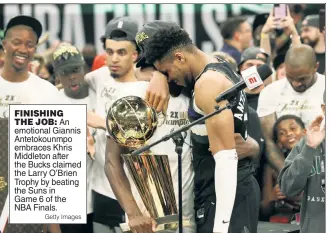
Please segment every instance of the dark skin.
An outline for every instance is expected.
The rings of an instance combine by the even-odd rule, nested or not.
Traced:
[[[288,51],[285,58],[286,76],[289,82],[294,90],[300,93],[304,92],[312,86],[316,82],[317,78],[316,72],[318,67],[316,60],[315,54],[312,48],[306,45],[297,45],[291,47]],[[262,129],[263,134],[265,138],[267,154],[267,159],[270,165],[275,171],[278,174],[283,167],[285,159],[284,155],[274,141],[273,142],[272,127],[276,121],[276,113],[273,113],[266,116],[260,118]]]
[[[64,91],[67,96],[71,98],[77,99],[81,99],[87,97],[88,95],[88,85],[84,80],[84,66],[82,65],[80,66],[76,66],[64,68],[57,71],[56,72],[56,76],[60,79],[62,86],[63,84]]]
[[[107,139],[106,154],[106,158],[105,171],[112,188],[116,196],[122,207],[127,214],[129,218],[129,223],[130,227],[133,232],[141,233],[146,232],[153,232],[153,228],[155,228],[156,224],[155,220],[147,216],[144,216],[139,209],[132,194],[132,193],[128,179],[123,168],[123,163],[120,156],[121,153],[126,153],[111,139]],[[147,79],[150,78],[162,81],[158,84],[162,83],[166,85],[162,86],[168,89],[166,78],[162,73],[147,69]],[[238,153],[246,153],[242,156],[251,156],[251,151],[246,151],[250,148],[257,148],[256,151],[260,150],[259,149],[257,144],[254,140],[254,143],[250,144],[251,147],[247,146]],[[243,145],[246,143],[239,134],[239,136],[235,138],[238,139],[238,144]],[[227,84],[232,85],[227,79]],[[167,102],[163,105],[161,109],[163,109]],[[233,148],[235,144],[228,146]],[[223,76],[219,73],[214,72],[218,75]],[[157,104],[161,101],[156,100]],[[233,114],[229,110],[228,113]],[[141,70],[139,70],[140,75],[141,74]],[[231,117],[232,121],[233,121],[233,116]],[[204,79],[208,81],[208,78]],[[145,71],[143,69],[142,73]],[[234,141],[234,138],[231,139]]]
[[[107,138],[106,151],[105,172],[116,197],[122,207],[128,216],[129,220],[129,226],[133,233],[151,233],[155,231],[157,225],[154,219],[151,218],[142,214],[136,202],[131,190],[130,184],[125,172],[123,165],[123,161],[121,158],[121,154],[125,154],[129,153],[126,149],[121,147],[117,144],[111,138]]]
[[[33,59],[36,50],[37,40],[37,36],[35,32],[29,27],[20,25],[9,29],[2,43],[3,47],[5,51],[4,62],[4,66],[2,72],[2,77],[6,80],[12,82],[22,82],[28,79],[29,74],[28,71],[28,65]]]

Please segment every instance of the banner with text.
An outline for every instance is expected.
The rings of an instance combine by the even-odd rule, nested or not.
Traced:
[[[223,40],[220,34],[220,24],[229,17],[237,15],[244,15],[252,22],[256,14],[269,13],[273,5],[271,4],[0,4],[0,28],[4,28],[9,19],[17,15],[22,14],[29,15],[37,18],[43,26],[44,30],[49,32],[49,42],[39,47],[40,51],[44,50],[52,41],[59,40],[71,41],[80,49],[84,47],[87,43],[96,44],[98,52],[102,52],[102,45],[99,38],[104,34],[106,23],[114,17],[127,15],[132,17],[137,20],[138,24],[141,26],[146,22],[157,19],[174,21],[180,24],[189,34],[198,47],[207,52],[218,49],[223,45]]]

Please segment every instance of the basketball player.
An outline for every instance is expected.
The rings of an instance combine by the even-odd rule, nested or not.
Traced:
[[[197,232],[212,233],[228,233],[230,222],[233,233],[241,232],[245,226],[252,232],[257,232],[257,223],[259,200],[259,190],[257,182],[251,174],[252,164],[250,160],[241,160],[238,165],[238,157],[235,147],[235,133],[239,133],[243,140],[247,140],[247,100],[244,92],[240,91],[231,109],[225,110],[202,123],[192,127],[193,163],[195,174],[195,203]],[[138,43],[142,49],[145,62],[154,65],[156,69],[165,75],[167,79],[192,90],[193,92],[189,110],[189,116],[191,120],[196,120],[207,114],[211,113],[215,110],[215,106],[224,107],[229,101],[223,101],[218,104],[214,101],[216,97],[239,81],[240,77],[234,72],[226,62],[221,62],[201,51],[193,44],[187,32],[172,23],[160,21],[154,21],[144,25],[143,31],[137,34]],[[236,197],[237,178],[238,180],[238,192]],[[243,190],[245,195],[240,194]]]
[[[53,64],[56,77],[60,79],[63,88],[59,91],[63,98],[67,99],[70,104],[86,104],[88,112],[94,110],[95,95],[94,91],[90,90],[88,85],[84,79],[85,71],[84,73],[85,62],[83,56],[77,48],[68,43],[61,43],[56,49],[53,54]],[[60,224],[61,230],[62,233],[93,233],[93,226],[92,221],[93,217],[92,194],[91,186],[93,161],[86,155],[87,171],[87,224]]]
[[[105,46],[106,48],[108,70],[110,70],[110,75],[95,75],[87,74],[88,81],[94,86],[97,91],[97,101],[104,104],[97,107],[96,113],[104,117],[111,105],[118,99],[122,97],[132,95],[144,98],[148,87],[149,82],[139,81],[138,82],[134,74],[135,67],[134,66],[138,56],[137,49],[135,42],[135,36],[138,30],[138,26],[132,19],[125,17],[113,19],[107,26]],[[156,228],[156,222],[145,214],[140,201],[136,198],[138,194],[135,189],[134,185],[130,187],[129,179],[125,172],[121,157],[122,149],[111,138],[107,138],[106,153],[106,161],[105,168],[108,179],[115,196],[128,216],[128,221],[133,232],[142,233],[147,233],[152,232],[152,227]],[[195,227],[193,203],[193,170],[191,161],[190,136],[188,135],[184,141],[182,162],[183,176],[183,217],[191,223],[190,227],[185,227],[184,232],[192,233],[196,232]],[[159,126],[154,135],[150,140],[151,142],[167,134],[183,125],[188,123],[187,113],[187,109],[189,105],[189,99],[183,95],[176,97],[171,97],[166,110],[166,117],[163,124]],[[175,145],[171,139],[151,149],[155,154],[168,154],[174,186],[177,187],[177,155],[175,152]],[[103,173],[103,166],[98,169]],[[179,191],[175,188],[175,196]],[[100,180],[100,175],[96,178]],[[105,127],[101,125],[99,128]]]
[[[47,81],[42,79],[28,70],[29,63],[32,61],[36,50],[39,39],[42,33],[42,26],[38,20],[32,17],[22,15],[11,18],[6,26],[2,43],[4,51],[4,65],[0,75],[0,118],[9,118],[9,104],[60,104],[67,103],[58,92],[57,88]],[[8,224],[5,230],[6,233],[29,232],[41,232],[43,229],[42,225],[38,224]],[[48,230],[53,233],[58,232],[57,229],[49,229]]]

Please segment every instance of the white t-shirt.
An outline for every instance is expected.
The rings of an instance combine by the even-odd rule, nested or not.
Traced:
[[[109,108],[117,99],[131,95],[145,98],[146,91],[148,86],[148,82],[141,81],[121,83],[111,77],[108,67],[103,67],[85,76],[92,89],[96,90],[96,94],[97,102],[95,111],[105,117]],[[194,185],[193,180],[194,176],[193,167],[191,162],[190,136],[188,132],[183,148],[182,161],[183,212],[183,216],[189,217],[194,224],[194,211],[193,207],[194,199]],[[170,98],[167,111],[167,116],[163,125],[159,126],[153,136],[149,141],[150,143],[160,138],[183,125],[188,123],[187,112],[189,104],[189,98],[182,96],[175,98]],[[94,178],[92,184],[94,190],[104,195],[114,198],[116,197],[111,190],[108,180],[104,172],[106,134],[104,131],[101,133],[97,133],[98,138],[96,140],[99,146],[95,149],[102,155],[100,156],[96,155],[96,161],[99,164],[94,166]],[[175,146],[171,139],[152,148],[152,152],[156,154],[166,154],[168,155],[176,199],[177,201],[178,187],[178,158],[175,152]],[[128,173],[127,172],[135,198],[139,197],[138,193]],[[138,205],[141,207],[143,206],[141,199],[137,198]]]
[[[47,81],[40,78],[33,73],[29,73],[29,77],[26,81],[20,82],[10,82],[4,79],[0,75],[0,118],[9,118],[9,104],[69,104],[60,94],[58,90],[54,85]]]
[[[87,187],[86,185],[87,191],[87,214],[89,214],[93,212],[92,192],[92,186],[91,188],[93,173],[93,168],[94,162],[87,154],[86,158],[87,170]],[[93,90],[89,89],[89,95],[86,97],[82,99],[77,99],[71,98],[66,95],[63,88],[62,90],[61,88],[60,93],[65,99],[72,104],[86,104],[87,106],[87,111],[90,111],[94,109],[95,98],[95,94]],[[91,135],[93,130],[91,127],[90,129]]]
[[[185,143],[183,144],[182,161],[182,189],[183,213],[183,217],[190,220],[191,224],[195,225],[194,210],[194,172],[192,162],[192,151],[190,147],[190,131],[187,131],[187,135],[185,139]],[[149,144],[158,140],[168,134],[189,123],[188,116],[189,99],[183,95],[176,97],[170,97],[167,111],[164,123],[158,127],[151,139],[147,143]],[[171,138],[165,142],[160,143],[151,148],[152,153],[163,155],[162,154],[168,155],[173,184],[177,205],[178,207],[178,156],[175,150],[175,144]],[[144,207],[141,200],[139,200],[140,208],[144,210]],[[138,193],[135,189],[136,194],[135,197],[139,197]]]
[[[317,115],[322,114],[321,105],[323,99],[323,95],[325,88],[325,76],[317,73],[318,76],[316,82],[308,89],[302,93],[296,92],[286,78],[277,81],[269,85],[262,90],[259,97],[257,112],[260,118],[271,114],[276,112],[277,118],[281,116],[290,114],[295,115],[301,118],[305,124],[306,127],[308,127],[311,121],[315,119]]]

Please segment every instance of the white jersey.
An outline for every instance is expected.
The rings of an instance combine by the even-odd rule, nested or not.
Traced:
[[[277,118],[281,116],[289,114],[295,115],[301,118],[305,124],[306,127],[308,127],[311,121],[315,119],[317,115],[322,114],[321,105],[323,99],[323,95],[325,88],[325,76],[317,73],[317,81],[309,88],[304,92],[300,93],[295,91],[290,84],[286,78],[277,81],[265,87],[261,92],[259,98],[257,112],[260,118],[276,112]]]
[[[22,82],[10,82],[4,79],[0,75],[0,118],[9,118],[9,105],[12,104],[66,104],[68,103],[60,94],[57,88],[49,82],[40,78],[36,75],[30,72],[27,80]]]
[[[110,106],[118,99],[127,96],[138,96],[144,99],[149,82],[140,81],[132,82],[119,82],[115,79],[111,78],[108,67],[103,67],[87,75],[86,79],[96,92],[97,103],[96,112],[105,117]],[[149,141],[150,143],[160,138],[174,130],[188,123],[187,111],[189,104],[189,99],[183,96],[175,98],[170,98],[167,111],[167,116],[163,125],[159,126],[153,136]],[[182,184],[183,190],[183,215],[194,223],[194,211],[193,207],[194,203],[193,182],[194,174],[191,162],[190,136],[188,132],[183,149],[182,168],[183,180]],[[96,155],[96,160],[99,164],[94,166],[94,178],[92,184],[94,190],[104,195],[114,198],[116,197],[111,190],[108,180],[104,172],[105,155],[105,144],[98,148],[96,148],[102,156]],[[178,158],[175,152],[175,146],[171,139],[152,148],[152,152],[156,154],[168,154],[176,199],[178,195]],[[103,145],[106,143],[105,131],[98,133],[97,143],[104,137]],[[129,174],[127,172],[131,185],[135,197],[139,197],[138,193],[134,186]],[[143,206],[142,202],[140,198],[136,198],[139,206]]]
[[[96,95],[95,112],[101,116],[106,118],[108,110],[112,103],[121,97],[126,96],[133,92],[145,93],[145,89],[141,87],[147,86],[142,83],[140,88],[138,83],[134,82],[126,83],[121,83],[116,81],[111,77],[110,73],[109,68],[105,66],[87,74],[85,79],[89,84],[91,89],[95,91]],[[111,198],[116,199],[104,171],[105,159],[106,137],[106,131],[98,129],[96,132],[95,139],[96,141],[95,146],[96,152],[93,169],[92,189],[97,192]]]
[[[190,147],[190,132],[188,131],[184,142],[182,156],[182,190],[183,212],[183,216],[185,219],[189,219],[191,224],[195,225],[194,210],[194,174],[192,162],[192,151]],[[165,119],[164,123],[158,127],[156,131],[148,143],[154,142],[166,135],[189,123],[188,116],[189,99],[183,95],[176,97],[170,97]],[[175,150],[175,145],[172,139],[167,140],[169,141],[159,143],[150,149],[155,154],[164,154],[168,155],[174,189],[178,207],[178,156]],[[144,209],[142,202],[140,199],[140,208]],[[136,190],[137,194],[135,197],[139,196]]]
[[[94,162],[90,157],[86,155],[87,175],[87,183],[86,187],[87,191],[87,214],[89,214],[93,212],[92,192],[92,186],[91,186],[93,174],[93,166]],[[89,90],[89,95],[86,97],[82,99],[77,99],[71,98],[66,95],[63,88],[62,90],[61,88],[60,93],[65,99],[72,104],[86,104],[87,106],[87,111],[92,111],[94,108],[95,98],[95,94],[93,90]],[[93,130],[94,129],[90,129],[91,135]]]

